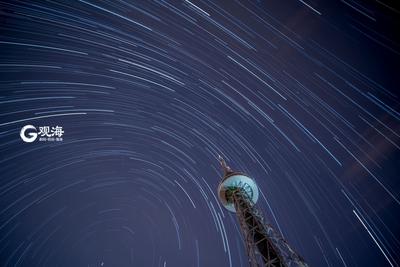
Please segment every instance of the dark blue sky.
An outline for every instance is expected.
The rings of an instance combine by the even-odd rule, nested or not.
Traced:
[[[258,203],[266,218],[305,259],[312,266],[400,266],[399,218],[400,214],[400,116],[399,91],[400,50],[398,34],[400,10],[387,1],[363,2],[354,0],[332,1],[103,1],[2,1],[0,5],[0,266],[247,266],[245,251],[235,215],[222,208],[215,193],[222,174],[217,157],[221,154],[233,169],[243,171],[255,179],[262,193]],[[37,128],[61,126],[64,131],[62,140],[23,142],[19,131],[27,124]]]

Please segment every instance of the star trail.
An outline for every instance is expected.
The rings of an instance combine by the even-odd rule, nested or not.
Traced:
[[[256,181],[261,191],[258,204],[267,219],[311,266],[400,266],[400,172],[400,106],[399,95],[400,45],[398,36],[400,10],[389,1],[320,1],[316,0],[256,1],[151,0],[147,1],[56,1],[1,1],[0,9],[0,266],[248,266],[246,251],[235,215],[222,208],[217,195],[217,187],[222,176],[217,155],[223,156],[232,169],[245,172]],[[20,138],[20,131],[25,125],[32,125],[39,131],[63,128],[62,140],[25,142]]]

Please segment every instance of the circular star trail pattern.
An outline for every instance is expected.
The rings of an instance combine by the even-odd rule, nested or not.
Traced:
[[[364,3],[355,0],[331,1],[163,1],[6,1],[0,3],[0,109],[0,182],[0,266],[247,266],[247,257],[235,215],[222,208],[215,194],[222,173],[217,159],[220,154],[233,169],[245,172],[255,179],[261,192],[258,204],[267,219],[311,266],[400,266],[399,218],[400,212],[399,152],[400,138],[398,79],[400,49],[397,35],[399,11],[387,1]],[[65,132],[62,141],[24,143],[19,136],[20,128],[29,124],[36,126],[61,126]]]

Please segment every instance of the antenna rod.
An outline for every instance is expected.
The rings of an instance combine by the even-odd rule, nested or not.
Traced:
[[[218,156],[219,160],[223,170],[224,174],[224,176],[225,176],[230,173],[233,172],[229,166],[228,167],[224,159],[219,155]]]

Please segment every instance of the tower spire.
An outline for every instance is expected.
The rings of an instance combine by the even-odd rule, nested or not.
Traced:
[[[225,160],[219,155],[218,156],[219,160],[224,173],[224,176],[226,176],[231,173],[233,173],[233,172],[230,167],[226,164]]]

